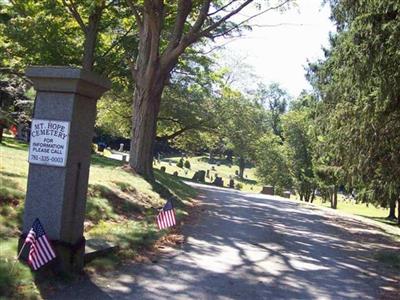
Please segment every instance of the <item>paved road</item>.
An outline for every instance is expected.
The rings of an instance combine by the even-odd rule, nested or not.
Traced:
[[[86,280],[64,290],[56,298],[61,299],[336,299],[375,299],[384,298],[381,293],[385,288],[395,285],[395,275],[379,265],[370,254],[382,249],[381,245],[387,242],[386,237],[372,227],[362,225],[359,220],[345,218],[313,208],[303,206],[296,202],[257,194],[247,194],[225,189],[197,186],[202,189],[203,212],[197,224],[184,226],[184,235],[188,238],[181,248],[164,255],[155,263],[128,265],[117,271]]]

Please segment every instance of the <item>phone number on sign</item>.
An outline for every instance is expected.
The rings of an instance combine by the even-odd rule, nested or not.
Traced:
[[[38,156],[40,155],[31,155],[31,160],[38,161],[46,162],[51,161],[49,162],[63,163],[63,158],[59,157],[40,156]]]

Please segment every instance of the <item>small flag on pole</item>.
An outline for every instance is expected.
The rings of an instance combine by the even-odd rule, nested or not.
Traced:
[[[168,200],[164,207],[162,209],[157,216],[156,220],[159,229],[163,229],[176,225],[176,220],[175,211],[172,202],[172,200]]]
[[[36,219],[33,224],[25,240],[25,243],[30,243],[30,249],[28,258],[28,262],[35,271],[56,257],[55,253],[51,245],[39,220],[40,219]]]

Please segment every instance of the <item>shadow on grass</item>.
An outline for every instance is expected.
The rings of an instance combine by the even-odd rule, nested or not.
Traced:
[[[397,223],[397,220],[394,220],[388,219],[385,217],[371,217],[363,215],[357,214],[359,216],[374,220],[385,224],[397,227],[400,227],[400,224]]]
[[[201,157],[199,160],[199,161],[207,163],[210,165],[224,165],[229,167],[230,166],[234,167],[234,163],[233,162],[228,160],[224,158],[216,158],[210,159],[207,157]]]
[[[127,218],[132,218],[132,216],[140,213],[144,210],[141,206],[126,199],[115,193],[114,191],[103,185],[97,184],[89,186],[89,197],[87,205],[87,216],[91,221],[98,222],[105,219],[112,219],[116,214],[121,215]]]
[[[29,143],[22,141],[17,140],[13,138],[7,137],[3,137],[3,141],[0,145],[4,146],[4,147],[21,150],[27,150],[29,146]]]
[[[154,170],[155,178],[156,178],[156,182],[151,183],[154,191],[158,193],[161,197],[167,199],[175,195],[178,199],[176,201],[177,207],[183,207],[184,205],[182,201],[188,201],[192,198],[196,197],[197,193],[195,189],[185,184],[179,177],[167,174],[162,172],[158,170]]]
[[[4,171],[0,171],[0,175],[8,177],[17,178],[26,178],[26,176],[25,175],[21,175],[14,173]]]
[[[97,154],[93,154],[91,157],[91,164],[95,166],[104,167],[114,167],[123,166],[123,162],[118,160],[102,156]]]
[[[256,180],[248,179],[244,178],[242,179],[236,176],[234,179],[238,182],[247,184],[252,185],[256,185],[257,183],[257,181]]]

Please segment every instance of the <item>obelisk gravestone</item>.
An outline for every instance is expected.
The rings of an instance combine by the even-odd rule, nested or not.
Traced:
[[[96,113],[96,103],[100,96],[111,87],[111,82],[91,72],[75,68],[63,67],[30,67],[26,72],[27,77],[31,79],[37,92],[34,109],[34,117],[30,131],[29,168],[28,182],[23,223],[23,234],[21,240],[26,235],[35,219],[39,218],[56,251],[57,259],[55,264],[58,270],[66,272],[82,269],[83,263],[85,240],[83,236],[83,225],[85,216],[86,198],[88,182],[92,139]]]

